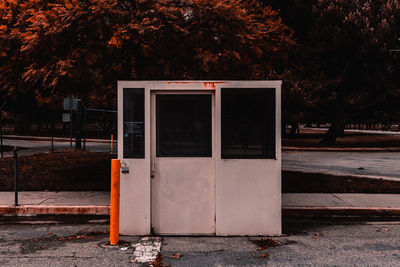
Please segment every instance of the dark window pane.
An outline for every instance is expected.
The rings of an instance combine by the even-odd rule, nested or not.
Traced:
[[[222,158],[275,158],[275,89],[271,88],[222,88],[221,101],[221,126]]]
[[[123,158],[145,158],[144,147],[144,88],[124,88],[123,91]]]
[[[156,105],[157,122],[157,157],[207,157],[211,156],[211,105],[211,95],[205,94],[198,95],[192,94],[182,95],[176,94],[158,94],[156,97],[157,107]]]

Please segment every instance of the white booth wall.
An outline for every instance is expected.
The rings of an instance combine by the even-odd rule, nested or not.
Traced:
[[[156,233],[163,234],[247,235],[281,235],[281,81],[118,81],[118,158],[127,163],[129,167],[129,173],[121,173],[120,210],[120,233],[128,235],[147,235],[152,232],[152,228],[156,227]],[[210,176],[206,184],[198,185],[205,187],[209,190],[205,196],[210,199],[203,209],[195,209],[205,213],[200,216],[208,216],[213,213],[212,221],[205,229],[196,217],[190,222],[183,225],[179,225],[180,213],[190,216],[181,201],[175,208],[166,231],[158,231],[158,227],[165,222],[154,217],[165,218],[160,215],[164,210],[157,210],[158,206],[154,207],[154,201],[159,201],[154,194],[160,194],[157,179],[150,178],[163,161],[157,161],[157,167],[153,167],[154,153],[155,116],[154,112],[155,100],[154,94],[161,93],[197,93],[206,92],[210,94],[212,98],[212,152],[209,158],[213,164],[204,163],[209,169],[202,172]],[[275,92],[275,158],[221,158],[221,88],[273,88]],[[124,158],[124,143],[123,92],[124,88],[144,88],[144,158]],[[182,158],[182,162],[186,162],[189,170],[196,166],[196,158]],[[202,190],[194,185],[188,191]],[[176,217],[176,225],[171,225]],[[188,205],[196,205],[196,203],[188,203]],[[189,171],[181,170],[186,173]]]

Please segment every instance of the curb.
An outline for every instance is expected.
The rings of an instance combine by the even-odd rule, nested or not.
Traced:
[[[282,215],[286,217],[316,217],[320,216],[333,217],[387,217],[400,216],[400,207],[282,207]]]
[[[317,206],[313,207],[282,207],[282,215],[285,217],[316,217],[320,216],[331,217],[391,217],[395,216],[400,217],[400,207],[320,207]],[[4,206],[0,206],[0,216],[3,215],[31,216],[36,215],[110,215],[110,206],[43,206],[33,205],[11,206]]]
[[[110,215],[110,206],[49,206],[27,205],[22,205],[20,206],[0,206],[0,215],[16,215],[20,216],[29,215]]]

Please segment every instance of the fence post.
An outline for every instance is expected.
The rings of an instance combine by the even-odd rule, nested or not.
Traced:
[[[75,113],[76,117],[75,118],[75,148],[78,149],[82,149],[82,107],[80,104],[80,102],[77,103],[79,103],[77,109]]]
[[[69,96],[70,100],[69,98],[69,103],[70,119],[70,130],[69,128],[70,132],[70,149],[72,149],[72,144],[73,128],[73,116],[72,105],[72,101],[71,96]]]
[[[54,143],[55,127],[55,119],[52,120],[51,129],[51,153],[53,153],[54,149]]]
[[[117,245],[119,238],[119,219],[120,197],[120,159],[111,159],[111,190],[110,225],[110,245]]]
[[[114,141],[113,134],[111,134],[111,155],[113,152],[113,143]]]
[[[14,157],[14,184],[15,202],[15,206],[18,206],[18,160],[17,151],[17,147],[14,147],[13,151]]]
[[[86,130],[85,126],[86,118],[86,110],[85,106],[82,106],[82,127],[83,143],[83,150],[86,150]]]

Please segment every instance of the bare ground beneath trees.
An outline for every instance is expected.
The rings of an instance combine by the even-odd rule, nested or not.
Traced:
[[[1,148],[0,146],[0,151],[4,152],[8,152],[13,150],[13,147],[5,145],[4,144]]]
[[[395,181],[348,176],[341,176],[317,173],[307,173],[291,171],[282,171],[282,192],[285,193],[383,193],[400,194],[400,181]]]
[[[96,153],[84,151],[61,151],[52,153],[44,153],[27,156],[22,156],[18,157],[18,163],[19,191],[106,191],[110,190],[110,161],[112,157],[109,153]],[[14,186],[13,169],[13,157],[0,159],[0,191],[12,191]]]

